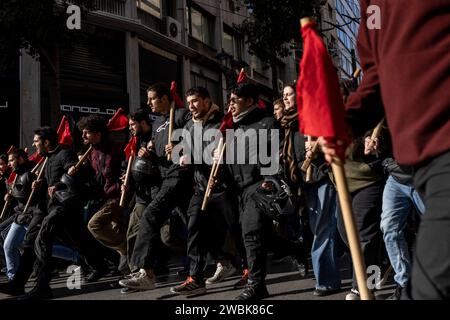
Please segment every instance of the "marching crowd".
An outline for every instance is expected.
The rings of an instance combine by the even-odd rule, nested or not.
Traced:
[[[257,85],[242,82],[232,89],[224,115],[204,87],[190,88],[185,94],[186,108],[172,108],[174,98],[167,84],[158,83],[148,87],[148,107],[127,116],[132,139],[126,148],[114,140],[105,119],[94,115],[80,119],[77,124],[84,146],[78,155],[60,142],[59,132],[49,127],[36,128],[33,141],[38,154],[29,157],[25,149],[13,148],[0,157],[2,212],[0,230],[8,283],[1,284],[0,291],[27,299],[52,298],[53,257],[63,258],[80,266],[86,282],[95,281],[108,273],[108,263],[114,263],[123,277],[119,282],[123,293],[153,289],[159,275],[166,273],[171,243],[166,239],[175,234],[181,241],[189,275],[185,281],[169,290],[174,294],[187,295],[205,294],[210,284],[220,282],[239,270],[243,276],[234,286],[243,290],[236,298],[240,300],[259,300],[269,296],[265,283],[268,252],[279,258],[290,256],[302,278],[307,275],[311,264],[315,280],[314,296],[325,296],[341,290],[340,260],[348,246],[333,174],[328,163],[348,141],[306,137],[300,132],[295,86],[285,86],[282,98],[274,101],[273,115],[260,106]],[[345,171],[365,266],[385,270],[388,263],[392,267],[396,289],[390,299],[448,299],[450,292],[449,182],[450,177],[449,74],[448,2],[438,0],[381,2],[376,0],[361,0],[361,26],[358,38],[358,50],[364,75],[357,89],[353,80],[340,83],[346,105],[346,119],[351,140],[345,151]],[[367,29],[368,9],[372,4],[378,7],[382,17],[382,29]],[[216,262],[216,273],[205,280],[204,270],[207,260]],[[37,277],[34,288],[25,294],[24,288],[33,271]],[[355,279],[346,300],[360,299]],[[217,129],[215,136],[204,138],[211,129]],[[267,175],[275,161],[278,170]],[[182,139],[174,132],[184,128]]]
[[[258,88],[252,84],[240,84],[232,89],[228,107],[228,116],[224,116],[205,88],[195,86],[185,93],[187,108],[174,108],[172,127],[170,123],[172,95],[167,84],[157,83],[148,88],[148,109],[142,109],[128,116],[129,129],[136,142],[132,147],[132,154],[125,156],[124,145],[111,139],[106,120],[96,115],[81,118],[77,123],[85,148],[90,147],[83,159],[79,160],[72,148],[59,144],[57,131],[48,127],[35,129],[34,146],[45,159],[41,168],[31,161],[24,149],[13,149],[1,158],[2,179],[6,180],[12,170],[16,175],[15,181],[3,185],[4,201],[8,201],[1,228],[8,283],[1,291],[14,295],[23,295],[25,285],[34,269],[37,279],[34,289],[26,294],[25,298],[49,298],[53,296],[49,285],[53,270],[52,257],[60,257],[80,265],[86,282],[95,281],[108,273],[107,261],[113,261],[124,276],[119,282],[123,293],[153,289],[158,275],[166,271],[170,252],[164,242],[164,227],[177,221],[185,246],[189,275],[183,283],[170,289],[172,293],[184,295],[207,293],[207,284],[218,283],[239,270],[243,275],[234,287],[244,289],[237,299],[262,299],[269,295],[265,285],[267,252],[272,252],[275,257],[291,257],[301,277],[307,276],[309,266],[309,255],[316,282],[314,296],[324,296],[338,292],[341,286],[340,258],[346,250],[346,236],[344,231],[332,173],[316,143],[300,134],[294,86],[285,86],[282,99],[275,100],[273,116],[258,105]],[[392,157],[389,135],[386,127],[382,125],[377,136],[370,131],[354,140],[347,153],[345,166],[366,265],[382,266],[387,253],[394,271],[397,288],[392,298],[398,299],[409,278],[410,272],[409,245],[405,237],[405,230],[409,216],[414,212],[423,213],[423,204],[411,184],[411,175],[407,168],[399,166]],[[236,140],[240,135],[247,136],[259,149],[270,150],[275,136],[278,141],[275,160],[280,165],[274,175],[261,175],[262,161],[250,162],[251,146],[226,141],[227,148],[224,154],[232,154],[234,159],[224,155],[217,168],[217,175],[211,179],[210,174],[220,153],[213,150],[199,161],[194,161],[194,154],[185,151],[176,163],[172,154],[178,141],[169,141],[169,131],[183,128],[191,134],[184,137],[191,150],[206,149],[209,139],[194,139],[194,130],[203,129],[201,136],[209,129],[234,130]],[[208,256],[216,262],[217,268],[213,276],[205,280],[204,271]],[[348,299],[359,299],[356,281],[348,295]],[[351,89],[353,82],[348,80],[341,85],[344,93]],[[127,195],[126,206],[120,203],[122,194]],[[241,163],[237,159],[243,152],[247,161]],[[269,131],[265,140],[258,132],[263,130]],[[210,191],[206,205],[203,198]],[[127,166],[130,174],[125,181]],[[310,165],[302,169],[306,161]]]

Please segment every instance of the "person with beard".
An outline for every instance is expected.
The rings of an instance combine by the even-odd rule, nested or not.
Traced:
[[[127,232],[127,259],[130,270],[136,270],[135,266],[131,265],[131,259],[135,243],[139,228],[139,222],[145,209],[159,189],[161,182],[161,177],[157,168],[156,157],[155,153],[151,151],[152,141],[152,128],[148,112],[144,110],[139,110],[129,116],[129,128],[131,135],[137,138],[136,149],[132,151],[137,155],[131,168],[131,179],[129,184],[130,188],[126,188],[123,183],[121,187],[122,192],[130,193],[135,192],[135,204],[130,216]],[[123,288],[120,293],[128,293],[137,291],[129,288]]]
[[[19,248],[25,236],[26,231],[33,215],[42,215],[42,212],[45,212],[45,196],[41,191],[34,196],[28,208],[27,212],[23,212],[31,192],[31,186],[36,177],[31,171],[34,164],[29,162],[27,153],[21,149],[14,149],[8,156],[8,162],[13,171],[17,175],[16,182],[12,187],[11,196],[16,200],[17,205],[14,209],[15,214],[14,221],[11,226],[5,240],[4,247],[7,270],[8,281],[12,281],[19,267],[20,261],[20,253]]]
[[[283,98],[285,105],[285,112],[281,121],[281,125],[285,130],[285,135],[282,154],[284,169],[284,174],[290,185],[298,194],[303,193],[304,206],[308,215],[309,224],[313,237],[311,252],[311,257],[313,269],[316,280],[315,289],[312,295],[319,296],[325,296],[335,293],[340,290],[341,282],[338,257],[338,243],[340,239],[338,228],[338,216],[337,193],[330,176],[330,171],[324,159],[323,154],[319,153],[312,155],[312,146],[299,131],[298,115],[296,103],[296,93],[294,85],[287,85],[283,91]],[[308,157],[313,157],[311,164],[311,179],[306,180],[306,174],[300,169],[303,163]]]
[[[147,89],[149,102],[152,110],[158,115],[153,123],[152,143],[149,150],[155,153],[159,172],[162,180],[161,187],[148,206],[144,210],[137,235],[131,260],[131,265],[136,267],[136,272],[132,273],[131,277],[119,281],[120,286],[136,289],[154,289],[156,280],[155,273],[158,259],[165,255],[165,251],[161,238],[160,230],[163,225],[172,215],[172,211],[178,207],[182,212],[186,210],[192,195],[192,170],[173,163],[166,158],[173,151],[174,143],[168,143],[169,125],[169,116],[172,99],[169,87],[163,83],[156,83]],[[182,128],[191,117],[190,113],[185,109],[177,108],[174,113],[174,129]]]
[[[108,133],[107,124],[105,119],[97,115],[92,115],[79,119],[77,125],[82,134],[83,143],[87,146],[92,146],[93,149],[87,157],[87,162],[84,169],[92,171],[94,176],[92,183],[92,189],[99,203],[99,208],[90,219],[88,223],[88,229],[91,233],[100,243],[106,247],[114,250],[120,254],[120,260],[119,271],[125,274],[129,274],[129,269],[127,263],[127,244],[126,240],[127,222],[123,215],[124,209],[119,205],[120,197],[120,179],[124,154],[121,145],[110,140]],[[72,177],[77,171],[76,167],[72,166],[68,172]]]
[[[217,263],[217,273],[205,282],[208,284],[217,283],[232,275],[236,270],[230,261],[231,257],[223,252],[224,243],[228,230],[232,234],[237,248],[241,255],[245,256],[238,219],[236,215],[237,209],[236,197],[225,183],[214,186],[206,211],[201,210],[212,167],[208,162],[212,164],[212,154],[207,155],[203,152],[208,146],[209,142],[206,138],[198,140],[197,137],[203,137],[207,130],[219,128],[222,117],[218,106],[212,102],[208,90],[202,87],[193,87],[186,92],[186,98],[192,118],[184,127],[187,137],[183,141],[183,155],[180,160],[181,166],[192,166],[194,170],[194,176],[195,190],[187,211],[188,219],[188,231],[187,252],[190,262],[189,277],[181,284],[170,289],[172,293],[189,296],[206,292],[204,273],[206,253],[210,252]]]
[[[78,161],[74,152],[58,144],[58,136],[55,130],[49,127],[35,129],[34,145],[40,154],[48,158],[44,171],[44,179],[34,181],[32,187],[35,191],[41,188],[47,191],[47,198],[48,202],[47,209],[48,214],[41,221],[41,225],[36,228],[32,225],[36,215],[31,219],[24,243],[24,258],[14,279],[18,288],[22,290],[31,272],[28,263],[29,259],[26,253],[29,245],[33,249],[36,256],[35,271],[38,275],[36,283],[32,290],[24,296],[22,300],[48,299],[53,296],[50,284],[53,267],[52,258],[54,241],[58,240],[74,249],[86,259],[87,265],[94,269],[92,275],[107,268],[96,252],[96,243],[83,224],[82,215],[84,203],[82,190],[86,189],[82,183],[87,178],[80,176],[74,177],[64,174]],[[33,235],[37,233],[30,244],[29,232],[33,230]],[[22,265],[26,266],[21,273]]]

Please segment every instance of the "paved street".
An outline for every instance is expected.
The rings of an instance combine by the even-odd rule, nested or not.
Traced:
[[[167,279],[162,279],[158,282],[156,290],[138,292],[129,294],[121,294],[120,289],[117,284],[119,277],[109,276],[96,283],[81,285],[81,289],[68,290],[67,285],[68,275],[60,271],[60,276],[52,281],[52,287],[54,290],[54,299],[61,300],[181,300],[186,299],[191,300],[232,300],[239,294],[240,290],[234,290],[232,286],[239,278],[238,273],[219,284],[207,286],[208,290],[207,294],[187,298],[182,296],[178,296],[170,293],[170,287],[181,282],[184,278],[180,278],[176,273],[182,269],[181,264],[177,263],[177,259],[173,259],[170,268],[170,274]],[[342,271],[343,283],[341,292],[325,297],[319,297],[313,296],[314,284],[314,278],[311,270],[306,279],[300,279],[293,267],[288,258],[286,260],[278,263],[270,262],[268,266],[269,273],[267,279],[267,284],[270,297],[266,300],[345,300],[345,296],[349,291],[351,287],[351,281],[349,278],[348,261],[344,258]],[[382,299],[391,293],[393,286],[389,285],[377,292],[377,299]],[[207,270],[207,275],[214,273],[214,266],[209,266]],[[0,293],[0,299],[11,299],[11,297]],[[27,287],[27,291],[31,288],[32,282],[30,281]],[[6,281],[3,275],[0,282]]]

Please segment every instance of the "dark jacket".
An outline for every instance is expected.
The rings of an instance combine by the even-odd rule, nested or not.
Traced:
[[[58,145],[53,151],[46,154],[48,158],[47,163],[45,169],[45,177],[46,183],[48,187],[55,186],[57,190],[65,188],[64,184],[60,182],[62,175],[67,172],[69,168],[77,163],[77,158],[74,152],[68,149],[63,148],[62,146]]]
[[[383,104],[393,140],[394,157],[400,164],[417,165],[449,150],[450,146],[450,103],[448,92],[450,85],[450,57],[449,53],[450,46],[450,2],[441,0],[398,0],[394,1],[376,0],[361,0],[361,20],[358,38],[358,51],[364,73],[362,82],[356,93],[350,96],[347,103],[349,111],[349,121],[353,129],[361,133],[374,127],[383,115]],[[377,5],[381,10],[381,29],[367,29],[367,22],[367,7],[371,5]]]
[[[161,177],[158,168],[158,162],[153,152],[148,158],[144,158],[136,157],[131,169],[131,176],[133,180],[132,185],[136,195],[136,203],[145,204],[150,203],[152,196],[157,190],[161,183]],[[137,156],[139,149],[143,147],[145,148],[152,138],[152,130],[138,137],[137,138],[137,147],[135,151]]]
[[[413,184],[413,168],[410,166],[401,166],[392,158],[387,158],[383,160],[383,165],[385,169],[386,172],[394,179],[399,183],[406,185],[412,186]]]
[[[152,130],[152,139],[154,142],[155,148],[155,152],[158,158],[160,172],[163,179],[167,176],[169,168],[173,165],[173,161],[168,161],[165,152],[165,147],[168,143],[169,121],[169,113],[165,115],[159,115],[153,123]],[[176,129],[183,128],[187,122],[191,117],[190,113],[187,109],[184,108],[180,109],[176,109],[174,119],[174,130]]]
[[[261,164],[259,156],[256,164],[252,164],[249,162],[250,158],[250,146],[248,145],[238,148],[238,144],[232,145],[230,141],[227,141],[227,160],[231,147],[233,150],[234,162],[227,165],[232,177],[235,190],[239,193],[245,192],[243,193],[251,192],[248,188],[252,189],[258,187],[264,181],[264,177],[261,173],[261,168],[269,166],[268,164]],[[270,130],[275,129],[279,129],[279,123],[271,116],[267,116],[263,110],[256,108],[247,115],[240,121],[238,123],[234,123],[235,135],[234,141],[237,141],[239,136],[237,130],[241,129],[244,133],[251,129],[256,130],[256,134],[261,129],[269,130],[268,139],[267,141],[259,141],[259,137],[256,145],[251,146],[256,152],[256,147],[259,151],[263,144],[267,144],[267,149],[270,153],[271,147]],[[245,160],[245,164],[239,164],[237,161],[239,156],[244,156]],[[279,160],[279,148],[275,157],[278,162]]]
[[[218,129],[223,115],[218,111],[211,114],[209,118],[203,124],[194,122],[194,120],[189,120],[185,126],[185,128],[189,133],[191,141],[189,146],[190,152],[190,162],[194,168],[194,176],[195,190],[203,194],[207,187],[212,167],[212,165],[205,163],[203,156],[204,150],[213,142],[202,140],[201,146],[197,145],[200,141],[195,139],[196,135],[194,134],[199,134],[203,137],[204,131],[211,129]],[[215,186],[213,190],[214,193],[222,192],[225,188],[222,179],[220,184]],[[195,163],[200,162],[197,158],[201,158],[201,163]],[[197,152],[201,152],[201,154],[193,154]],[[195,129],[199,132],[194,133]],[[212,158],[210,160],[212,163]],[[221,173],[223,170],[220,170]]]

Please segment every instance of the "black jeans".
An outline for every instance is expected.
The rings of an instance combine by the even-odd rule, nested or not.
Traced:
[[[168,178],[163,181],[161,188],[150,203],[145,209],[139,223],[139,229],[134,246],[134,250],[131,259],[131,265],[139,268],[150,269],[154,269],[159,254],[164,251],[161,237],[160,230],[166,220],[170,218],[172,211],[178,206],[184,211],[187,207],[192,194],[192,187],[182,183],[176,178]]]
[[[265,285],[267,252],[270,249],[280,252],[283,256],[290,255],[294,256],[303,260],[305,253],[304,247],[300,242],[289,239],[276,234],[273,227],[273,220],[267,212],[268,208],[263,208],[258,205],[257,201],[252,195],[256,192],[256,188],[261,184],[259,183],[250,187],[245,191],[241,201],[241,211],[240,218],[244,243],[249,269],[249,284],[256,285]]]
[[[23,250],[19,267],[14,277],[13,284],[15,287],[23,289],[33,271],[33,267],[36,261],[36,257],[34,249],[34,245],[42,223],[46,213],[42,212],[34,215],[28,226],[28,229],[25,235],[24,240],[22,244]]]
[[[245,250],[243,245],[242,236],[237,215],[237,206],[236,199],[226,192],[218,194],[213,194],[208,204],[206,212],[201,211],[204,194],[196,192],[191,200],[188,211],[188,236],[187,251],[190,262],[190,275],[195,279],[201,283],[203,282],[203,271],[205,264],[205,257],[208,251],[212,254],[216,261],[226,258],[231,260],[230,256],[223,252],[224,245],[227,232],[230,232],[235,243],[237,253],[245,260]]]
[[[54,240],[59,240],[63,243],[68,245],[77,251],[86,258],[86,262],[95,269],[100,270],[106,269],[106,265],[96,249],[99,245],[89,232],[83,222],[82,215],[82,201],[76,201],[66,205],[62,205],[57,201],[51,201],[49,207],[49,214],[43,219],[41,227],[36,238],[35,247],[36,260],[35,267],[38,274],[38,278],[37,287],[47,287],[50,282],[53,268],[52,261],[52,249]]]
[[[450,151],[436,157],[431,161],[417,168],[414,178],[414,185],[421,195],[425,205],[425,214],[423,215],[416,240],[416,246],[412,263],[412,272],[410,284],[408,286],[407,293],[411,299],[450,299]]]
[[[370,265],[380,266],[382,258],[382,235],[380,227],[382,208],[382,196],[385,183],[384,180],[356,191],[351,194],[352,198],[352,207],[355,218],[356,227],[359,233],[359,238],[363,256],[367,269]],[[348,241],[346,235],[342,217],[338,218],[338,229],[345,243],[348,245]],[[358,288],[355,274],[353,271],[353,279],[352,284],[353,288]]]

